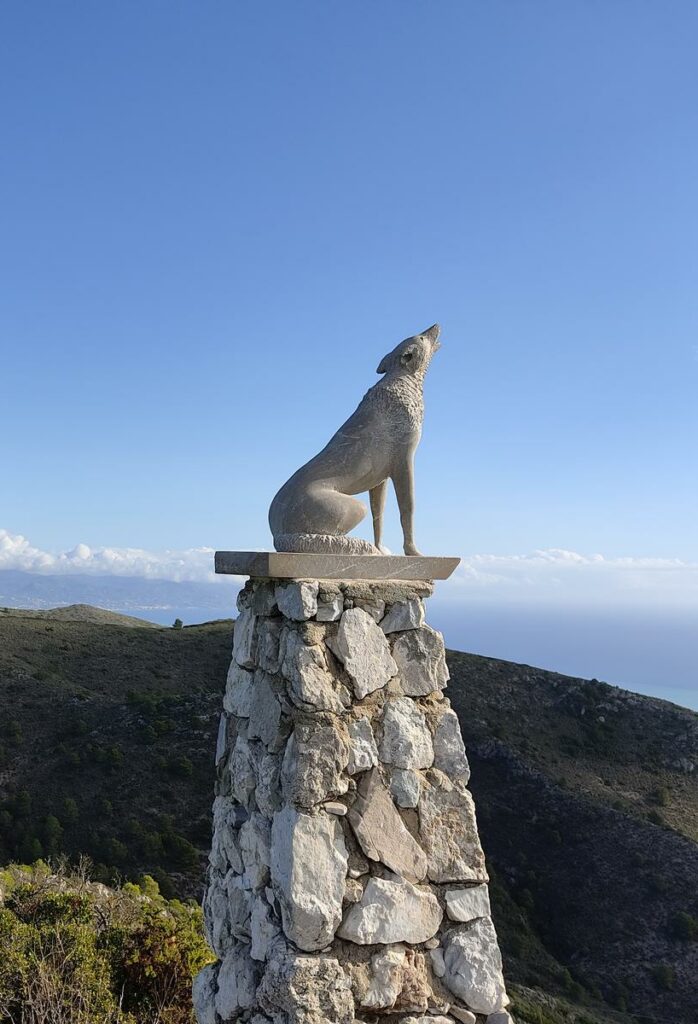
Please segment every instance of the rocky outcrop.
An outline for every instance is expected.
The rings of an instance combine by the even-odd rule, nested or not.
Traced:
[[[218,739],[214,829],[204,913],[208,938],[219,960],[196,977],[193,994],[198,1024],[376,1024],[385,1014],[392,1024],[449,1024],[507,1020],[507,1001],[496,937],[490,917],[487,876],[468,784],[469,768],[457,720],[442,692],[448,680],[442,636],[424,623],[424,601],[431,587],[415,583],[339,583],[256,579],[242,591]]]

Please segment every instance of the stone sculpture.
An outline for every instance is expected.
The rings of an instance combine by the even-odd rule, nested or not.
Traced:
[[[378,366],[383,377],[321,452],[291,477],[274,498],[269,517],[277,552],[216,552],[216,573],[251,576],[240,595],[217,744],[213,836],[204,909],[207,938],[217,958],[195,977],[192,996],[199,1024],[512,1024],[489,900],[487,871],[468,784],[470,771],[458,721],[444,693],[449,677],[442,634],[426,625],[424,601],[433,591],[433,580],[449,578],[459,559],[419,556],[413,537],[413,457],[422,429],[424,376],[439,341],[436,326],[399,344]],[[382,552],[382,517],[388,479],[394,482],[403,529],[405,557]],[[370,496],[376,546],[346,535],[367,512],[355,495],[367,489]]]
[[[271,503],[269,521],[276,551],[347,554],[382,554],[382,521],[388,481],[392,479],[398,503],[403,534],[405,555],[419,555],[414,538],[413,516],[414,496],[413,464],[415,451],[420,439],[423,419],[423,381],[432,357],[439,347],[440,327],[436,325],[402,342],[382,359],[377,370],[384,377],[367,392],[356,410],[331,439],[324,449],[295,473],[281,488]],[[375,544],[345,535],[360,523],[367,511],[365,504],[353,495],[369,491]]]

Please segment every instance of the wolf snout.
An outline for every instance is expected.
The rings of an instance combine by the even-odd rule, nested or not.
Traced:
[[[432,350],[434,351],[438,350],[441,346],[439,339],[440,333],[440,326],[437,324],[433,324],[430,328],[423,332],[422,336],[430,341],[432,346]]]

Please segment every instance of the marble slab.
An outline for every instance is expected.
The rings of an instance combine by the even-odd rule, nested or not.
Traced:
[[[459,564],[460,557],[446,557],[382,555],[352,555],[281,552],[233,551],[216,551],[215,556],[215,573],[263,577],[301,579],[379,580],[436,580],[447,579]]]

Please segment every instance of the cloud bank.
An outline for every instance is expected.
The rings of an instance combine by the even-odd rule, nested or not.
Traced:
[[[471,597],[480,601],[497,600],[590,606],[600,605],[681,608],[698,608],[698,564],[675,558],[629,557],[610,557],[599,554],[587,555],[563,549],[546,549],[523,555],[475,555],[464,557],[451,582],[449,596]]]
[[[70,550],[57,554],[45,551],[32,545],[25,537],[0,528],[0,570],[13,570],[48,575],[86,574],[161,579],[179,582],[210,582],[216,579],[213,570],[214,549],[205,547],[155,552],[134,548],[117,548],[107,547],[93,549],[81,542]]]
[[[479,603],[494,602],[525,603],[594,607],[612,606],[698,609],[698,564],[676,558],[610,557],[598,554],[586,555],[562,549],[546,549],[527,554],[502,555],[478,554],[465,556],[453,577],[439,586],[438,595],[445,600],[468,600]],[[81,543],[67,552],[51,553],[34,546],[24,537],[0,528],[0,568],[40,574],[77,574],[123,576],[184,582],[211,582],[216,580],[213,570],[213,549],[206,547],[181,550],[149,551],[143,549],[107,547],[93,549]]]

